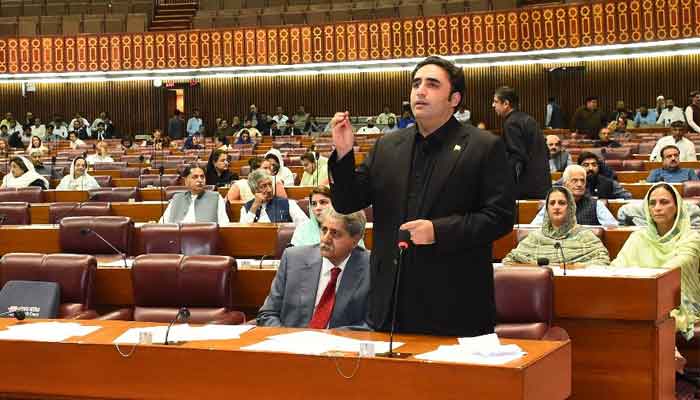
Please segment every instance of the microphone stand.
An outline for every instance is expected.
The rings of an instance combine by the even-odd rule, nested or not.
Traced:
[[[168,327],[166,331],[164,343],[165,345],[174,344],[178,344],[178,342],[168,342],[168,338],[170,330],[176,321],[182,319],[183,322],[187,322],[191,316],[190,312],[187,308],[183,307],[178,310],[178,311],[175,317],[171,322]]]
[[[24,320],[26,317],[26,313],[22,310],[17,310],[13,311],[9,311],[0,313],[0,317],[7,317],[11,316],[15,318],[20,321]]]
[[[98,237],[102,241],[106,244],[116,253],[122,257],[125,269],[128,269],[128,265],[126,255],[118,249],[108,241],[101,235],[94,230],[90,228],[80,228],[80,235],[86,236],[91,233]]]
[[[160,198],[161,216],[165,215],[164,214],[164,210],[165,194],[163,188],[163,182],[162,180],[164,172],[164,166],[161,164],[159,167],[159,190]]]
[[[398,353],[393,351],[393,339],[396,328],[397,314],[397,305],[399,293],[401,271],[404,261],[404,254],[409,245],[410,235],[408,231],[399,231],[399,241],[398,245],[399,249],[399,261],[398,261],[394,276],[394,286],[392,304],[392,318],[390,330],[389,347],[389,351],[384,353],[379,353],[375,355],[379,357],[396,358],[406,358],[412,355],[409,353]]]
[[[565,256],[564,257],[563,247],[562,247],[560,242],[556,242],[554,245],[555,249],[558,249],[560,252],[562,260],[563,271],[563,275],[566,276],[567,274]]]

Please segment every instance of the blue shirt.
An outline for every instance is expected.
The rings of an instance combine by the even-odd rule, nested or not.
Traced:
[[[618,226],[619,224],[618,220],[615,218],[603,202],[596,200],[596,213],[598,220],[602,226]],[[545,211],[546,213],[546,207],[543,206],[533,220],[532,219],[531,225],[542,225]]]
[[[192,117],[188,120],[186,129],[189,136],[191,136],[199,131],[199,130],[203,123],[201,118]]]
[[[657,113],[655,109],[649,109],[646,117],[643,117],[639,111],[636,115],[634,121],[636,127],[640,127],[652,125],[656,125],[658,117]]]
[[[659,168],[651,171],[646,181],[652,183],[659,182],[678,183],[682,183],[686,181],[693,181],[700,180],[696,174],[692,169],[684,168],[680,168],[676,170],[667,170],[663,168]]]
[[[402,118],[400,119],[399,119],[397,124],[398,128],[402,129],[414,124],[415,124],[415,120],[411,118]]]

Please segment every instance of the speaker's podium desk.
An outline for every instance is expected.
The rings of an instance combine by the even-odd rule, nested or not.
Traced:
[[[157,345],[139,346],[119,345],[121,355],[112,341],[129,328],[154,324],[113,321],[80,321],[84,325],[102,325],[102,329],[80,338],[71,338],[61,343],[0,341],[0,351],[3,355],[0,365],[0,392],[12,398],[93,398],[166,399],[391,399],[528,399],[539,400],[568,398],[571,387],[571,342],[507,340],[503,343],[517,343],[528,353],[524,357],[501,366],[428,362],[412,359],[358,358],[356,354],[338,354],[317,356],[245,351],[241,347],[259,342],[271,335],[293,331],[279,328],[255,328],[235,340],[189,342],[171,346]],[[399,335],[395,339],[408,343],[401,350],[413,353],[428,352],[443,344],[456,344],[455,338]],[[387,334],[378,333],[333,331],[333,333],[368,340],[387,340]],[[15,321],[1,320],[0,330]]]

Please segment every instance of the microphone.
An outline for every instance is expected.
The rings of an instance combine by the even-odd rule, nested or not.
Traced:
[[[182,320],[183,323],[188,321],[191,315],[189,309],[183,307],[178,310],[177,314],[175,317],[171,322],[168,327],[166,331],[164,344],[167,345],[171,344],[175,344],[177,342],[168,342],[168,338],[170,330],[174,324],[179,320]]]
[[[9,311],[0,313],[0,317],[13,317],[20,321],[24,320],[26,317],[26,313],[22,310],[17,310],[13,311]]]
[[[543,267],[549,265],[549,259],[545,257],[540,257],[542,258],[537,258],[537,265]]]
[[[161,216],[163,216],[165,211],[164,208],[165,196],[162,183],[163,183],[162,178],[163,178],[164,170],[164,164],[163,166],[162,161],[161,159],[161,164],[158,169],[159,171],[159,188],[160,200]]]
[[[57,157],[56,156],[52,156],[51,159],[51,179],[54,179],[55,171],[55,165]]]
[[[563,271],[563,275],[566,276],[566,263],[564,254],[563,249],[560,242],[555,242],[554,247],[560,251],[562,260]]]
[[[376,356],[392,358],[404,358],[410,355],[406,353],[395,353],[393,350],[393,339],[396,327],[398,295],[399,295],[400,273],[404,260],[404,251],[409,248],[411,243],[410,232],[406,230],[399,230],[398,235],[397,246],[399,249],[399,259],[396,268],[394,278],[394,285],[392,305],[392,318],[390,330],[389,352],[377,354]]]
[[[124,268],[128,270],[128,265],[126,255],[118,249],[101,235],[91,228],[84,227],[80,229],[80,234],[85,237],[91,233],[98,237],[101,241],[108,245],[113,251],[122,257],[124,264]]]

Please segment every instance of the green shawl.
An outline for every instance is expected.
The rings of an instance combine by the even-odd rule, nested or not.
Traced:
[[[561,251],[555,248],[555,243],[560,243],[567,263],[578,263],[586,265],[608,265],[610,261],[608,251],[601,241],[593,232],[578,225],[576,219],[576,206],[574,198],[570,191],[564,187],[568,205],[565,222],[559,228],[555,228],[551,223],[548,212],[545,212],[541,229],[532,232],[513,249],[502,261],[508,264],[537,264],[538,258],[548,258],[550,263],[562,263]],[[552,190],[546,197],[545,208],[547,206]]]
[[[688,339],[692,337],[694,324],[700,320],[700,273],[699,269],[700,245],[700,234],[690,229],[690,221],[681,195],[672,187],[678,210],[674,224],[671,230],[660,238],[649,208],[649,195],[655,187],[665,183],[659,183],[651,187],[644,199],[644,213],[647,225],[643,229],[633,232],[611,265],[618,267],[635,266],[653,268],[681,268],[681,304],[679,308],[672,311],[671,316],[675,317],[677,329]]]

